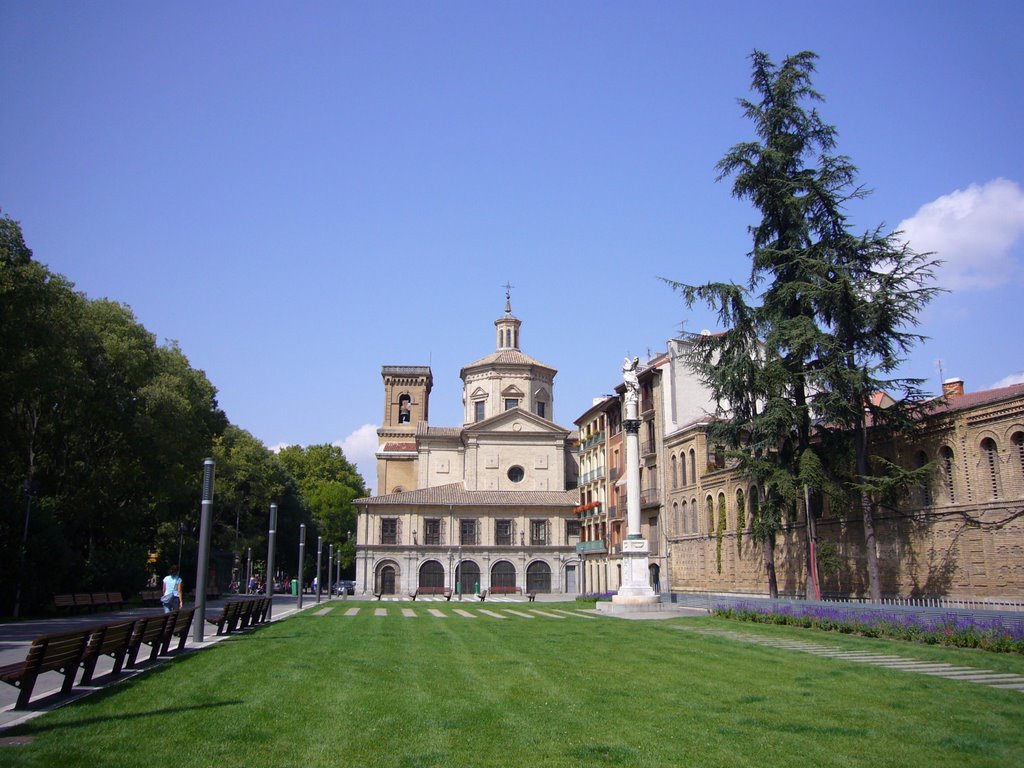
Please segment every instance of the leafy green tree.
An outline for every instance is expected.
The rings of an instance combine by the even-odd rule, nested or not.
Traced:
[[[352,503],[356,499],[367,495],[365,483],[355,466],[348,461],[340,447],[327,444],[321,444],[304,447],[295,445],[284,448],[279,452],[279,458],[298,483],[304,500],[325,544],[335,544],[335,553],[347,572],[354,566],[355,550],[356,510]]]
[[[777,66],[760,50],[752,54],[752,87],[760,100],[739,100],[746,117],[752,121],[758,139],[733,146],[718,164],[719,179],[733,178],[733,196],[750,201],[760,213],[760,222],[752,228],[751,274],[745,286],[721,283],[693,286],[670,281],[689,306],[702,301],[716,310],[725,333],[693,338],[689,362],[719,402],[719,421],[712,428],[712,438],[725,441],[742,470],[755,479],[762,493],[753,522],[755,536],[763,543],[771,596],[777,595],[774,567],[774,539],[785,516],[805,503],[811,552],[815,538],[811,487],[837,500],[850,490],[862,497],[871,596],[880,595],[871,509],[893,485],[913,479],[895,478],[892,467],[868,461],[868,432],[886,425],[901,432],[912,428],[911,412],[921,400],[916,380],[889,378],[918,336],[906,329],[936,290],[929,286],[934,263],[879,229],[861,236],[851,235],[845,206],[866,193],[855,184],[856,169],[847,157],[835,153],[837,129],[825,123],[811,105],[822,98],[810,85],[816,54],[802,51]],[[871,413],[872,395],[880,389],[899,390],[900,407],[885,413]],[[809,556],[809,573],[815,582],[816,560]],[[853,471],[844,469],[851,454],[855,457]]]
[[[160,345],[125,306],[103,300],[90,300],[74,290],[73,284],[32,259],[17,222],[2,216],[0,223],[0,493],[3,504],[0,532],[0,601],[7,602],[24,581],[26,606],[39,606],[55,592],[76,589],[118,589],[131,593],[144,582],[149,554],[164,522],[182,515],[185,508],[198,508],[200,465],[227,422],[216,403],[216,391],[202,372],[192,369],[176,345]],[[21,490],[27,485],[35,494],[29,500]],[[31,572],[30,582],[18,577]]]

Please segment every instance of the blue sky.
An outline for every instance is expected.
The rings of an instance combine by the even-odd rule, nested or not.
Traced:
[[[244,2],[152,4],[0,1],[0,209],[20,222],[37,259],[71,278],[85,294],[125,302],[159,338],[177,340],[193,365],[207,372],[230,419],[268,444],[340,442],[373,483],[373,431],[382,417],[382,364],[432,365],[431,423],[450,426],[461,422],[460,366],[494,351],[493,321],[504,309],[504,283],[511,280],[524,351],[558,369],[554,418],[566,426],[619,381],[622,357],[658,352],[673,333],[713,326],[706,312],[688,311],[658,276],[694,283],[746,278],[753,211],[715,180],[714,165],[733,143],[753,137],[735,99],[749,95],[749,52],[758,47],[777,59],[808,48],[821,55],[814,85],[827,97],[820,109],[874,194],[849,210],[856,227],[902,226],[915,247],[947,259],[938,282],[950,289],[921,316],[929,341],[917,349],[902,371],[940,387],[936,361],[973,391],[1024,378],[1019,306],[1024,273],[1024,154],[1021,150],[1024,6],[1008,2],[722,3],[436,3]]]

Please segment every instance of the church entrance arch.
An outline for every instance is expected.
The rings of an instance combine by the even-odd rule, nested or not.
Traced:
[[[438,594],[443,593],[445,580],[444,567],[438,560],[428,560],[421,565],[419,572],[418,591],[424,594]]]
[[[480,590],[480,569],[478,564],[471,560],[464,560],[456,567],[456,581],[459,594],[478,594]]]
[[[396,564],[390,561],[381,563],[376,567],[375,574],[374,593],[391,595],[397,593],[398,576],[399,572]]]
[[[514,593],[516,590],[516,570],[514,565],[510,562],[506,560],[495,562],[491,569],[490,584],[490,591],[493,593]]]
[[[549,565],[543,561],[535,561],[528,566],[526,577],[526,586],[527,592],[542,593],[551,593],[551,570]]]

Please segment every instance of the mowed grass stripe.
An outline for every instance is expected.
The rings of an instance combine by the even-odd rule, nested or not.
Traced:
[[[764,766],[999,766],[1023,764],[1020,694],[919,675],[895,675],[890,671],[670,629],[675,622],[589,621],[407,621],[396,614],[385,621],[364,610],[360,615],[298,616],[164,666],[144,677],[35,720],[10,735],[32,735],[35,742],[0,752],[3,765],[32,766],[317,766]],[[700,619],[704,627],[735,627],[717,619]],[[869,650],[870,641],[849,646]]]

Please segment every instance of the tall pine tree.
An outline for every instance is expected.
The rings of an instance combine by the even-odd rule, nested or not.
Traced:
[[[761,494],[753,535],[763,543],[770,595],[777,596],[774,568],[774,541],[785,514],[808,500],[810,487],[825,492],[839,505],[842,499],[859,499],[865,530],[867,571],[872,598],[880,596],[872,512],[884,495],[916,479],[893,464],[870,460],[868,431],[884,428],[904,432],[912,428],[921,397],[917,380],[888,378],[919,336],[907,330],[936,289],[930,286],[934,263],[879,229],[861,236],[850,234],[845,205],[864,196],[850,158],[835,153],[837,129],[823,121],[812,105],[823,100],[810,84],[817,55],[803,51],[775,65],[764,52],[754,51],[752,88],[760,100],[739,100],[746,117],[752,121],[758,139],[733,146],[718,164],[719,180],[732,177],[734,197],[750,201],[761,214],[760,222],[752,228],[751,272],[746,286],[720,283],[692,286],[670,281],[689,306],[702,301],[716,310],[725,333],[693,338],[689,362],[719,401],[719,419],[710,436],[728,444],[740,470],[757,481]],[[814,513],[807,509],[809,572],[812,584],[816,584]],[[873,406],[872,394],[883,389],[897,394],[898,407],[884,411]]]

